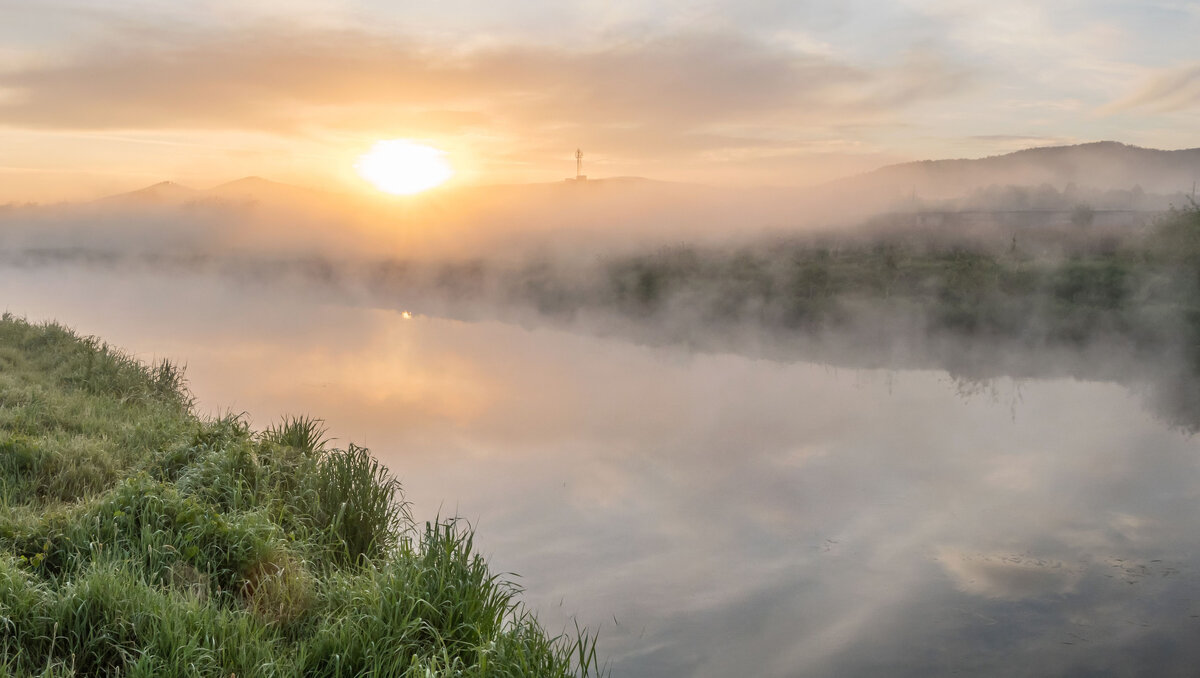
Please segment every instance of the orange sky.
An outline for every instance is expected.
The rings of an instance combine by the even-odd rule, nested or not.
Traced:
[[[983,156],[1030,146],[1108,139],[1161,148],[1192,147],[1200,121],[1200,65],[1193,48],[1200,21],[1195,3],[1145,2],[986,3],[937,1],[819,3],[754,1],[558,3],[512,0],[481,5],[457,1],[419,7],[376,0],[271,2],[114,0],[102,6],[71,0],[18,0],[0,5],[0,202],[94,197],[169,179],[201,188],[246,175],[342,190],[369,190],[351,169],[355,159],[378,139],[407,138],[446,150],[459,183],[552,181],[574,173],[574,148],[585,149],[585,172],[594,176],[634,175],[715,183],[802,185],[909,159]]]

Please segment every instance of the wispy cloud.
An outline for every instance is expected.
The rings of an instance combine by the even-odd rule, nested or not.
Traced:
[[[225,179],[223,165],[246,164],[246,171],[299,181],[345,181],[330,168],[347,166],[358,146],[387,137],[418,137],[460,155],[463,180],[541,180],[574,166],[568,150],[584,146],[593,172],[669,176],[711,181],[806,183],[871,168],[881,155],[893,160],[987,155],[1054,140],[1118,139],[1139,145],[1181,147],[1192,143],[1191,121],[1177,111],[1198,110],[1200,79],[1192,45],[1200,17],[1188,3],[1163,0],[1150,3],[1016,0],[999,4],[982,0],[868,0],[838,4],[768,0],[550,3],[546,1],[389,3],[372,0],[197,0],[191,3],[61,0],[15,3],[0,2],[0,163],[11,166],[61,166],[85,153],[97,167],[119,166],[201,182]],[[171,138],[212,148],[244,147],[256,157],[161,155],[96,140],[109,136]]]
[[[1106,112],[1118,112],[1136,109],[1145,109],[1157,112],[1170,112],[1196,108],[1200,108],[1200,62],[1195,62],[1190,64],[1156,72],[1133,94],[1110,104],[1103,109]]]
[[[352,30],[326,31],[281,27],[229,33],[169,33],[126,27],[106,40],[51,61],[0,74],[0,90],[11,93],[0,101],[0,122],[10,125],[54,129],[138,129],[171,128],[254,129],[289,134],[313,127],[347,129],[400,123],[452,131],[484,127],[514,132],[574,125],[645,132],[694,144],[718,126],[751,126],[779,122],[839,122],[876,117],[917,102],[949,96],[969,85],[971,74],[928,50],[911,51],[895,66],[868,68],[819,54],[761,42],[730,31],[666,36],[582,50],[548,46],[513,45],[461,50]]]

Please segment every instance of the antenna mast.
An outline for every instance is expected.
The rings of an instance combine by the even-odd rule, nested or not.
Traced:
[[[582,164],[583,154],[581,149],[577,149],[575,156],[577,163],[577,170],[576,179],[582,178]]]

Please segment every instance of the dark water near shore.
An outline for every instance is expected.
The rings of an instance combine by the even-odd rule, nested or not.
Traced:
[[[477,543],[496,569],[520,573],[526,599],[550,628],[596,627],[615,676],[1193,675],[1200,651],[1200,441],[1164,423],[1143,395],[1120,384],[1064,378],[966,382],[936,369],[853,369],[797,360],[762,360],[737,351],[704,353],[488,320],[470,322],[356,306],[319,290],[241,285],[202,275],[121,274],[54,266],[0,270],[0,308],[36,320],[55,319],[147,358],[168,357],[184,362],[201,412],[246,411],[258,427],[288,413],[322,416],[337,439],[366,445],[401,478],[418,519],[459,514],[478,527]]]

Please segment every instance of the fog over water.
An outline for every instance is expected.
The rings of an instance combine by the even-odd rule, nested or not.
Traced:
[[[158,367],[151,382],[131,378],[123,357],[71,346],[61,331],[0,322],[19,347],[0,346],[0,494],[14,515],[0,524],[0,672],[176,674],[347,673],[353,663],[433,678],[496,673],[575,646],[577,673],[592,675],[587,642],[614,678],[907,678],[1044,676],[1194,678],[1200,666],[1200,151],[1200,0],[1016,2],[933,0],[628,2],[302,0],[0,0],[0,313],[63,326]],[[549,644],[535,623],[508,636],[458,613],[508,600],[453,583],[483,571],[455,561],[466,539],[557,640]],[[387,571],[344,573],[394,547],[389,510],[411,515],[422,561],[392,558]],[[197,416],[214,419],[183,449],[158,449],[188,425],[177,417],[179,364]],[[167,391],[173,406],[134,423],[104,408],[105,398],[154,399]],[[136,477],[77,512],[61,508],[152,462],[153,479]],[[64,394],[32,372],[61,350]],[[391,486],[365,448],[400,480],[408,507],[385,505]],[[422,532],[423,522],[465,520],[471,531]],[[314,418],[343,455],[323,451]]]
[[[459,514],[478,527],[477,543],[496,569],[519,573],[527,600],[551,629],[572,628],[572,619],[597,630],[615,676],[1098,675],[1186,675],[1200,658],[1194,639],[1200,627],[1200,539],[1195,510],[1200,494],[1200,442],[1164,421],[1143,391],[1112,381],[1075,379],[1067,369],[1042,378],[963,379],[933,365],[881,358],[873,370],[813,362],[813,352],[782,356],[729,342],[706,350],[546,322],[512,322],[512,313],[424,313],[413,297],[414,315],[310,278],[252,282],[205,269],[177,272],[66,261],[0,268],[3,309],[36,321],[55,319],[147,358],[168,357],[184,362],[202,413],[245,412],[257,427],[298,412],[323,417],[338,441],[365,444],[399,476],[418,519]]]
[[[1158,225],[1179,187],[980,186],[972,193],[918,200],[871,188],[894,175],[929,194],[961,168],[954,164],[899,166],[820,193],[769,189],[730,191],[637,180],[493,188],[373,205],[251,178],[200,192],[168,183],[87,205],[0,208],[0,311],[64,324],[149,359],[182,361],[201,414],[243,413],[257,429],[298,413],[323,418],[339,445],[364,444],[399,477],[417,520],[460,515],[478,529],[476,542],[495,570],[517,573],[526,599],[550,629],[596,629],[615,676],[1185,675],[1200,657],[1200,539],[1195,510],[1200,494],[1200,393],[1195,375],[1200,325],[1189,311],[1198,281]],[[971,165],[994,181],[1017,181],[1028,168],[1003,157]],[[1096,154],[1145,154],[1117,144],[1063,150],[1085,168]]]

